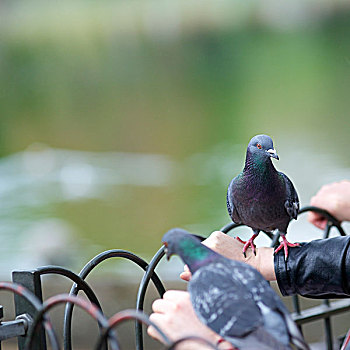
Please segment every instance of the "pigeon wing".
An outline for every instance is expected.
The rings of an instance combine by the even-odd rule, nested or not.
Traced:
[[[235,223],[241,223],[241,220],[238,213],[234,203],[233,187],[234,188],[237,177],[235,177],[231,182],[228,187],[227,194],[227,207],[229,215],[234,222]]]
[[[282,178],[285,184],[286,188],[286,192],[287,198],[286,197],[285,207],[289,216],[294,219],[296,219],[299,211],[299,199],[296,191],[291,181],[284,173],[280,172],[279,173],[280,177]]]
[[[286,306],[278,296],[272,289],[267,282],[257,271],[253,271],[254,278],[246,278],[245,280],[247,288],[252,291],[252,296],[259,307],[261,311],[265,330],[276,339],[278,339],[286,345],[290,341],[297,346],[297,349],[310,350],[298,328],[292,319]]]
[[[290,349],[289,341],[293,342],[299,349],[309,350],[298,328],[292,320],[286,307],[261,274],[247,264],[222,258],[219,262],[210,263],[196,271],[191,280],[188,287],[191,297],[191,301],[195,311],[200,320],[210,328],[236,346],[246,349],[255,349],[258,342],[261,349]]]
[[[263,323],[259,307],[257,306],[251,293],[241,281],[243,274],[237,266],[233,269],[228,267],[224,264],[219,262],[206,265],[195,272],[190,282],[188,287],[191,297],[191,301],[195,311],[200,320],[216,332],[222,336],[237,337],[242,337],[246,334],[251,332]]]

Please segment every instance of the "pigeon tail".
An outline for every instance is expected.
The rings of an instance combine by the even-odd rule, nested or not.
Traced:
[[[291,342],[300,350],[310,350],[309,346],[305,341],[298,327],[292,319],[290,315],[289,314],[285,314],[285,319],[284,317],[291,338]]]
[[[224,338],[240,350],[255,350],[259,347],[259,350],[293,350],[289,345],[284,344],[280,342],[269,334],[263,327],[259,327],[251,333],[246,336],[241,338],[235,337],[225,336]]]

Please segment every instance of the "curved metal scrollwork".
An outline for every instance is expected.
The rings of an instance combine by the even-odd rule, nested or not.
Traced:
[[[0,282],[0,290],[5,290],[10,291],[22,297],[28,301],[34,308],[37,314],[41,311],[42,305],[40,301],[36,296],[21,285],[16,283],[8,282]],[[59,345],[57,337],[54,331],[49,317],[45,315],[42,322],[47,333],[52,346],[53,350],[59,350]]]
[[[79,275],[81,279],[85,280],[92,270],[104,261],[111,258],[124,258],[133,262],[140,266],[146,273],[149,266],[146,261],[134,254],[128,251],[117,249],[113,249],[101,253],[96,256],[89,261],[83,268],[80,272]],[[71,324],[73,308],[73,304],[68,303],[65,310],[64,319],[64,350],[72,350],[71,341]],[[152,272],[151,276],[150,276],[161,297],[164,293],[165,289],[157,274]],[[80,289],[78,284],[72,286],[69,295],[77,295]]]
[[[71,295],[65,294],[59,294],[48,299],[43,303],[35,318],[32,326],[28,336],[28,345],[26,346],[26,350],[32,350],[32,344],[33,336],[38,325],[42,320],[45,314],[52,308],[59,304],[65,303],[69,302],[70,303],[78,306],[84,310],[101,325],[102,333],[110,326],[107,319],[102,313],[99,307],[94,304],[87,301],[79,297]],[[110,338],[111,348],[114,350],[120,350],[119,344],[118,344],[116,336]]]
[[[120,323],[126,320],[136,320],[141,323],[154,327],[156,331],[160,334],[164,342],[169,347],[172,343],[168,337],[164,333],[157,325],[150,321],[149,317],[143,313],[137,310],[129,309],[131,310],[127,310],[121,311],[113,315],[108,321],[109,325],[101,335],[99,339],[95,348],[96,350],[100,350],[101,346],[107,335],[109,331]]]
[[[19,295],[27,300],[35,308],[35,318],[29,328],[25,349],[31,350],[33,343],[33,338],[38,326],[42,324],[48,335],[53,350],[59,350],[59,344],[47,313],[50,309],[59,304],[66,303],[64,318],[64,350],[72,350],[71,337],[71,328],[73,308],[75,304],[84,310],[97,321],[100,328],[100,334],[95,349],[108,348],[108,343],[112,350],[120,350],[117,337],[112,329],[124,320],[135,320],[136,350],[143,350],[143,334],[142,325],[153,326],[159,333],[165,345],[167,350],[171,350],[181,343],[188,341],[194,341],[204,344],[213,349],[219,348],[201,337],[196,336],[186,337],[173,342],[154,324],[148,318],[143,312],[145,297],[151,279],[161,298],[166,291],[155,270],[164,255],[164,250],[162,246],[152,258],[149,264],[138,256],[128,251],[117,249],[109,250],[99,254],[89,261],[78,274],[64,268],[56,266],[39,267],[36,271],[40,276],[48,274],[57,274],[65,276],[74,282],[69,294],[62,294],[49,298],[43,303],[32,293],[19,284],[6,282],[0,282],[0,290],[7,290]],[[123,258],[133,262],[143,269],[144,273],[139,285],[136,302],[136,310],[126,310],[118,312],[109,319],[104,316],[99,300],[91,287],[85,280],[95,267],[110,258]],[[308,206],[301,209],[299,214],[311,211],[317,212],[326,218],[328,222],[323,234],[323,238],[328,238],[332,227],[335,227],[342,236],[346,235],[339,221],[325,210],[315,207]],[[332,339],[329,318],[324,316],[327,341],[329,350]],[[220,229],[223,233],[227,233],[234,229],[244,225],[231,222]],[[271,246],[275,246],[279,239],[278,233],[263,232],[272,240]],[[296,295],[293,299],[295,313],[300,313],[299,299]],[[80,289],[87,295],[88,301],[77,296]],[[197,236],[202,240],[206,237]],[[328,299],[323,302],[328,305]]]

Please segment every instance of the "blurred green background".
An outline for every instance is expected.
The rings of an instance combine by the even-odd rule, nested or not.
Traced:
[[[88,259],[103,250],[117,248],[130,250],[149,260],[160,246],[160,239],[166,230],[178,226],[204,236],[230,222],[226,209],[226,191],[228,183],[243,167],[246,147],[251,137],[264,132],[273,138],[280,161],[275,163],[277,168],[287,173],[297,188],[303,207],[322,184],[350,177],[349,143],[350,77],[350,6],[348,1],[290,1],[224,0],[220,1],[120,0],[83,1],[73,0],[49,1],[1,0],[0,9],[0,278],[11,279],[11,270],[32,268],[46,264],[60,264],[78,271]],[[108,310],[114,311],[134,306],[135,290],[130,293],[129,282],[138,283],[140,275],[126,263],[118,265],[106,263],[96,274]],[[309,240],[322,235],[302,218],[290,226],[289,241]],[[95,340],[85,328],[77,327],[85,348]],[[306,333],[310,342],[322,339],[320,327]],[[102,269],[124,275],[124,285],[119,278],[105,279]],[[167,264],[162,278],[177,278],[179,271],[168,272],[175,264]],[[55,280],[46,285],[52,295],[64,288]],[[338,335],[345,332],[349,321],[338,320]],[[257,244],[269,244],[264,237],[258,237]],[[123,335],[130,342],[130,330]]]
[[[248,1],[29,1],[4,1],[0,3],[0,191],[1,198],[0,229],[2,269],[5,274],[15,266],[24,267],[50,262],[76,266],[104,248],[125,248],[149,258],[159,248],[161,235],[171,227],[180,226],[205,235],[230,221],[226,211],[225,197],[228,183],[242,168],[247,144],[256,133],[266,133],[273,137],[281,161],[275,166],[292,177],[304,206],[322,183],[349,177],[350,41],[350,8],[347,1],[327,2],[298,1],[291,3]]]

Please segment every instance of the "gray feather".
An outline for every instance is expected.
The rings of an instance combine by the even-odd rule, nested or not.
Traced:
[[[282,302],[269,285],[257,271],[246,264],[230,260],[222,257],[219,261],[211,262],[197,270],[192,277],[188,287],[194,309],[201,321],[235,346],[243,350],[256,348],[259,343],[259,349],[278,349],[285,350],[290,349],[289,343],[293,342],[300,349],[306,350],[308,347],[298,329],[290,317],[288,311]]]

